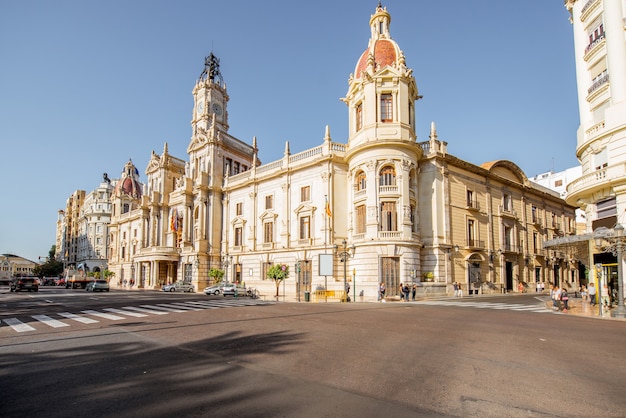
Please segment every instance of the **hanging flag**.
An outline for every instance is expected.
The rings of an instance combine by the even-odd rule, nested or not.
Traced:
[[[332,215],[329,202],[328,203],[328,199],[326,199],[326,203],[325,210],[328,217],[331,217]]]

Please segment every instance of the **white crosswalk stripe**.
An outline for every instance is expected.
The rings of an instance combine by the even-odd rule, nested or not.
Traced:
[[[166,315],[170,313],[181,313],[214,309],[255,305],[273,304],[273,302],[268,302],[260,300],[246,299],[233,299],[223,300],[212,300],[162,303],[151,305],[127,306],[120,308],[102,308],[99,310],[84,310],[79,314],[64,312],[55,313],[56,316],[84,324],[90,324],[99,323],[100,321],[91,317],[96,317],[113,321],[125,320],[129,317],[146,317],[150,315]],[[37,331],[33,324],[40,323],[53,328],[59,328],[71,326],[69,323],[55,319],[49,315],[33,315],[30,317],[39,322],[26,323],[17,318],[5,318],[0,320],[0,324],[3,322],[16,332],[22,332]]]
[[[67,312],[58,313],[60,316],[85,324],[97,323],[98,321],[91,318],[81,316],[71,313]]]
[[[160,311],[136,307],[127,306],[122,309],[127,310],[135,311],[143,313],[159,315],[163,315],[168,314],[168,312]]]
[[[129,311],[127,310],[123,310],[115,308],[103,308],[103,310],[109,312],[122,315],[134,317],[146,317],[149,315],[141,313]]]
[[[163,310],[167,312],[173,312],[177,313],[186,312],[186,310],[181,309],[177,309],[173,307],[170,307],[158,305],[140,305],[141,307],[149,309],[158,310]]]
[[[116,321],[126,319],[123,317],[111,314],[104,313],[93,310],[86,310],[81,312],[83,312],[83,313],[103,318]]]
[[[33,331],[37,330],[35,328],[29,325],[22,322],[15,318],[8,318],[3,320],[4,322],[17,332],[22,332]]]
[[[539,305],[509,304],[505,303],[485,302],[466,302],[442,300],[429,300],[427,301],[423,301],[417,302],[417,304],[437,306],[452,306],[468,308],[488,309],[499,310],[526,311],[539,313],[552,312],[544,307]]]
[[[31,317],[51,327],[56,328],[65,327],[70,325],[68,324],[52,318],[46,315],[34,315]]]

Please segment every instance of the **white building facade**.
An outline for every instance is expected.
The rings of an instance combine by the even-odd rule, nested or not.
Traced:
[[[191,283],[200,291],[212,282],[207,273],[212,267],[224,270],[225,280],[255,287],[264,295],[276,293],[274,282],[265,279],[271,265],[289,266],[290,276],[279,288],[279,295],[299,300],[321,288],[341,295],[347,281],[354,296],[376,301],[380,282],[385,283],[388,297],[398,295],[400,283],[416,284],[421,294],[450,293],[454,281],[474,292],[515,291],[519,286],[537,281],[551,282],[573,277],[572,260],[565,254],[546,254],[541,243],[554,237],[574,234],[574,207],[567,205],[556,192],[532,183],[513,162],[495,161],[478,166],[449,155],[446,142],[440,140],[433,122],[429,140],[418,143],[415,131],[415,103],[420,99],[417,84],[401,50],[390,34],[391,15],[379,4],[369,21],[370,39],[348,80],[348,91],[343,101],[347,104],[349,132],[347,141],[334,141],[327,126],[318,146],[293,154],[287,142],[282,159],[261,165],[255,137],[250,145],[228,134],[228,93],[215,56],[211,53],[193,90],[192,131],[187,161],[170,155],[166,143],[161,155],[153,151],[146,170],[147,180],[142,189],[135,166],[128,163],[119,182],[114,188],[109,233],[109,269],[114,272],[113,286],[132,282],[140,288],[159,288],[167,282],[181,281]]]

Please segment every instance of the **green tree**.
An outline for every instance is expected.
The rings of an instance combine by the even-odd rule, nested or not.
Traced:
[[[210,268],[208,274],[208,276],[212,279],[215,284],[219,284],[222,280],[224,275],[224,271],[220,269],[216,268]]]
[[[279,293],[279,287],[281,282],[286,279],[289,275],[289,267],[284,264],[279,265],[275,264],[270,267],[267,272],[267,279],[275,280],[276,290],[276,296],[278,299]]]
[[[44,263],[37,266],[33,269],[33,275],[34,275],[40,278],[47,277],[52,277],[59,276],[63,271],[63,263],[55,259],[56,247],[54,244],[49,251],[49,254]]]

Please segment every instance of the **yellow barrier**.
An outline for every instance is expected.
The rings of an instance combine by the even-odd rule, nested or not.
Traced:
[[[328,300],[336,301],[338,300],[345,301],[345,291],[325,290],[315,290],[315,302],[320,302]]]

